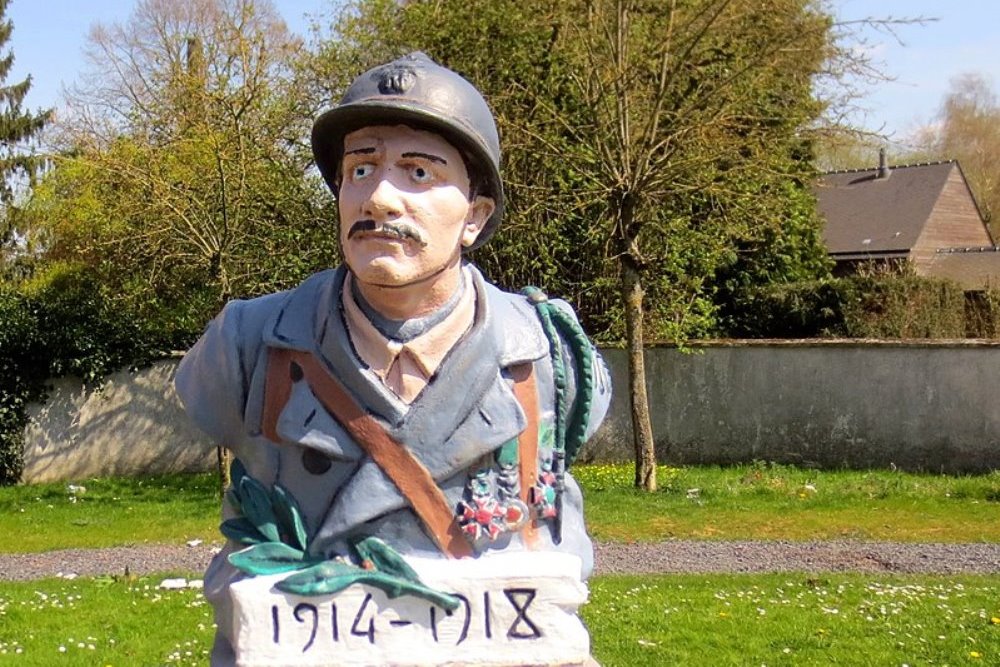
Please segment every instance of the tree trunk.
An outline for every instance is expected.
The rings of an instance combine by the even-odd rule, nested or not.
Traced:
[[[225,447],[217,446],[217,456],[219,480],[220,497],[224,497],[226,491],[231,484],[230,469],[233,457],[231,450]]]
[[[635,486],[650,491],[656,491],[657,487],[655,447],[652,433],[648,399],[646,389],[643,341],[643,300],[644,292],[639,271],[626,256],[622,266],[622,294],[625,307],[627,338],[628,342],[629,392],[635,452]]]

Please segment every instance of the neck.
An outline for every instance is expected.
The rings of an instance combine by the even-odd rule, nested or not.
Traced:
[[[355,277],[354,285],[368,305],[379,314],[391,320],[404,321],[427,316],[444,307],[459,288],[462,278],[460,261],[433,275],[407,285],[386,286],[362,282]]]
[[[454,310],[462,296],[465,288],[465,277],[462,273],[458,287],[445,304],[430,314],[425,316],[403,320],[397,320],[386,318],[371,307],[357,288],[357,280],[350,279],[350,297],[373,326],[387,339],[406,343],[427,332],[445,320]]]

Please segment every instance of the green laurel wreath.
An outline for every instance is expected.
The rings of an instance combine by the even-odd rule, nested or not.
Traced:
[[[228,562],[241,571],[254,576],[295,572],[277,583],[275,587],[284,592],[306,596],[314,596],[336,593],[355,583],[367,584],[383,591],[390,598],[411,595],[451,611],[461,604],[456,597],[426,586],[398,552],[380,539],[373,537],[360,538],[349,545],[359,566],[340,558],[324,559],[309,553],[308,534],[300,507],[292,494],[276,482],[269,491],[258,481],[251,477],[238,459],[234,459],[231,466],[232,487],[226,493],[227,500],[240,515],[222,522],[219,529],[226,537],[248,547],[228,555]]]

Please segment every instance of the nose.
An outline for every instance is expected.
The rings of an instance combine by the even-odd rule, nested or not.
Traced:
[[[364,204],[364,214],[375,220],[393,219],[402,215],[403,207],[400,190],[387,178],[381,178],[374,186]]]

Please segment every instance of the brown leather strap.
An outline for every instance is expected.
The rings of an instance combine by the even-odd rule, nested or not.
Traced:
[[[262,420],[262,433],[271,441],[280,442],[276,423],[290,396],[294,372],[304,377],[320,403],[373,459],[407,499],[442,552],[452,557],[471,556],[473,552],[459,525],[446,498],[427,470],[405,446],[393,439],[375,419],[358,405],[338,380],[309,353],[272,347],[269,354]],[[526,428],[518,435],[520,491],[520,498],[530,510],[532,506],[531,491],[536,482],[539,444],[539,417],[537,387],[532,362],[510,367],[514,395],[526,416]],[[532,512],[531,518],[522,530],[522,536],[529,549],[538,545],[537,518]]]
[[[270,348],[269,353],[262,417],[261,429],[264,436],[273,442],[277,443],[281,441],[280,437],[277,432],[277,422],[291,395],[292,381],[290,375],[290,350],[277,348]]]
[[[307,352],[274,348],[270,353],[262,431],[277,443],[276,425],[277,417],[291,393],[290,382],[292,373],[302,373],[314,394],[323,406],[367,453],[407,499],[430,535],[442,552],[451,557],[459,558],[474,555],[471,546],[462,533],[447,499],[426,468],[403,444],[393,439],[375,419],[357,404],[338,379],[319,363],[313,355]],[[267,405],[272,396],[274,401],[285,400],[275,405]],[[270,386],[272,378],[279,386],[272,390]]]
[[[510,367],[510,373],[514,381],[513,392],[526,416],[526,427],[518,436],[520,489],[520,498],[530,510],[532,508],[531,493],[536,481],[539,444],[539,415],[537,389],[532,362]],[[528,548],[534,548],[537,544],[537,517],[530,511],[530,519],[522,530],[522,538]]]

